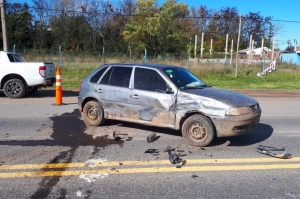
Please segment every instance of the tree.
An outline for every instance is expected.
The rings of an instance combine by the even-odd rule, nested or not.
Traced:
[[[159,29],[158,7],[157,6],[156,0],[139,0],[136,2],[137,10],[136,15],[130,17],[129,22],[125,25],[125,29],[122,33],[124,40],[128,45],[129,48],[134,50],[138,52],[143,52],[146,48],[150,52],[155,52],[155,45],[153,41]]]
[[[271,19],[271,17],[262,17],[259,12],[255,13],[250,12],[245,16],[243,18],[242,28],[241,37],[241,47],[244,48],[248,48],[249,44],[250,35],[252,35],[252,39],[258,42],[256,42],[257,46],[260,46],[260,43],[263,38],[267,38],[269,35],[269,42],[271,42],[270,39],[273,35]]]
[[[159,16],[159,24],[157,38],[157,48],[158,52],[163,53],[170,52],[168,53],[181,52],[186,51],[186,45],[189,43],[187,42],[190,37],[190,31],[192,26],[189,20],[184,18],[189,17],[189,11],[187,5],[183,3],[179,3],[175,0],[167,0],[160,9]]]
[[[33,17],[30,13],[28,4],[26,3],[20,4],[22,3],[14,3],[12,4],[8,3],[6,8],[7,14],[7,26],[8,38],[10,45],[11,49],[13,44],[20,48],[32,48],[33,46],[33,25],[32,20],[33,22]]]

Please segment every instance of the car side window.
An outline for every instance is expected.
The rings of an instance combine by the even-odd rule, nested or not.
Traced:
[[[103,84],[108,85],[109,80],[111,75],[111,73],[113,69],[113,67],[111,67],[105,74],[102,78],[100,82],[100,84]]]
[[[166,92],[168,85],[166,82],[157,71],[149,69],[141,68],[137,68],[135,69],[134,80],[134,88],[137,89],[151,91],[162,92]]]
[[[108,67],[103,67],[105,68],[102,68],[95,74],[90,78],[90,82],[93,83],[97,83],[100,78],[107,68]]]
[[[109,81],[109,85],[123,87],[129,87],[129,84],[132,71],[132,67],[120,67],[116,66],[112,68],[114,69],[113,70]]]

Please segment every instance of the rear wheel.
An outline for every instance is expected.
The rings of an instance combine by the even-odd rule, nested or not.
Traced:
[[[96,101],[88,101],[84,106],[82,114],[84,119],[84,121],[87,125],[94,126],[98,126],[104,123],[105,120],[104,115],[103,107]]]
[[[10,80],[9,80],[4,84],[4,88],[3,89],[6,96],[10,98],[15,99],[24,97],[27,92],[26,89],[25,85],[23,81],[19,79],[12,79]]]
[[[215,132],[214,127],[211,121],[206,117],[202,115],[193,115],[185,120],[182,127],[182,133],[187,143],[194,146],[203,147],[209,145],[213,139],[215,135]]]
[[[27,95],[32,95],[38,91],[38,87],[28,87]]]

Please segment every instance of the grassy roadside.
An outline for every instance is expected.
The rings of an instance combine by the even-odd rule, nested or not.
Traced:
[[[188,67],[188,69],[205,82],[211,86],[229,89],[286,89],[291,90],[300,89],[300,67],[292,64],[286,64],[276,63],[276,70],[261,77],[256,76],[258,72],[262,72],[263,68],[263,64],[252,64],[254,65],[239,64],[237,77],[235,77],[235,64],[230,64],[226,68],[224,64],[212,63],[208,63],[204,64],[191,62]],[[101,57],[94,58],[84,57],[66,57],[61,68],[63,89],[78,89],[82,79],[94,69],[103,64]],[[177,61],[175,60],[164,61],[160,60],[149,60],[153,63],[168,64],[186,67],[186,60]],[[114,58],[106,59],[106,63],[130,62],[141,63],[141,60],[129,60],[123,57],[118,57]],[[46,60],[52,62],[57,66],[58,66],[56,57],[26,57],[27,61],[37,61]],[[265,63],[265,67],[269,66]]]

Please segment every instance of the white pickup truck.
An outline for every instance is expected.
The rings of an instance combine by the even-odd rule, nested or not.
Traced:
[[[48,86],[52,86],[55,82],[55,67],[53,63],[33,62],[24,62],[21,57],[17,54],[9,52],[0,51],[0,89],[4,89],[3,90],[6,96],[13,99],[25,97],[23,96],[27,95],[31,95],[36,92],[39,88]]]

